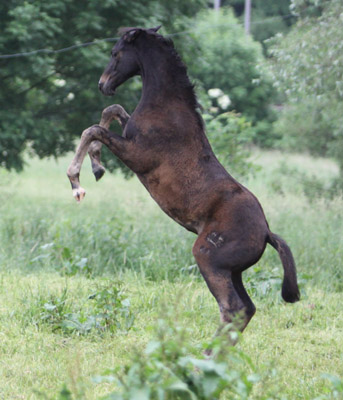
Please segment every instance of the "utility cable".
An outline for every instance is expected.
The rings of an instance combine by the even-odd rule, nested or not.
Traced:
[[[31,51],[11,54],[0,55],[0,59],[7,59],[32,56],[38,54],[57,54],[70,51],[76,49],[90,46],[105,42],[115,42],[121,38],[119,37],[113,37],[111,38],[97,39],[92,41],[73,45],[63,48],[57,50],[47,49],[39,49]],[[264,23],[272,20],[283,19],[288,19],[295,16],[294,14],[288,14],[290,15],[270,17],[263,20],[253,21],[252,20],[251,25]],[[196,32],[196,30],[187,30],[185,31],[177,32],[165,35],[167,37],[171,37],[180,36]],[[233,24],[217,24],[206,28],[206,30],[217,27],[229,26]]]

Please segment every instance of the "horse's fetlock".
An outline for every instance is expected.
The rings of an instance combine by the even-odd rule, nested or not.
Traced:
[[[70,165],[67,171],[67,176],[70,178],[78,178],[79,176],[79,171],[77,167],[73,165],[71,167]]]

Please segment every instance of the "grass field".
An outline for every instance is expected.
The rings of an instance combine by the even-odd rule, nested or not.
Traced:
[[[107,371],[133,362],[150,341],[156,340],[158,321],[165,320],[170,325],[186,329],[187,351],[197,358],[202,357],[204,343],[210,341],[219,321],[217,306],[194,265],[191,248],[196,236],[187,232],[165,216],[136,179],[125,180],[121,175],[105,175],[102,181],[94,183],[88,162],[84,164],[81,181],[88,194],[82,204],[75,204],[65,173],[70,157],[57,161],[29,160],[26,170],[20,175],[0,172],[0,399],[98,399],[118,389],[118,382],[108,379],[96,379]],[[244,280],[258,311],[235,348],[252,361],[237,365],[231,364],[230,369],[257,376],[248,395],[223,392],[222,399],[343,399],[343,198],[329,191],[328,182],[335,178],[338,168],[328,160],[311,158],[307,156],[255,151],[253,159],[261,168],[243,182],[257,195],[264,209],[272,231],[284,237],[292,249],[297,265],[303,300],[295,304],[286,304],[281,300],[280,287],[283,271],[277,254],[270,246],[258,264],[245,273]],[[141,392],[137,399],[146,399]]]

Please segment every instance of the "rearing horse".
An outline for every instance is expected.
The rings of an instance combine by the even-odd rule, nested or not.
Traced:
[[[198,235],[193,248],[193,253],[202,275],[219,306],[222,324],[227,324],[240,317],[239,329],[243,332],[256,310],[242,283],[242,272],[257,262],[263,254],[267,243],[271,244],[279,253],[284,269],[284,278],[282,288],[282,298],[288,302],[297,302],[300,297],[297,282],[295,265],[292,254],[286,242],[270,230],[261,206],[255,196],[228,173],[216,158],[207,139],[202,119],[197,110],[198,104],[185,67],[175,50],[172,42],[157,33],[158,29],[124,28],[121,32],[121,37],[112,50],[111,59],[99,81],[99,88],[104,95],[113,95],[117,87],[134,75],[141,75],[143,83],[142,97],[131,117],[117,104],[104,111],[101,123],[85,130],[73,161],[67,171],[76,199],[81,200],[86,192],[79,185],[79,174],[82,162],[92,142],[104,144],[134,172],[163,211],[188,230]],[[109,124],[116,117],[123,127],[123,136],[108,131]],[[98,153],[93,166],[93,171],[98,179],[102,172]]]

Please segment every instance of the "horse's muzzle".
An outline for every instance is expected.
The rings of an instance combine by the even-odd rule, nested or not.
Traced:
[[[116,90],[112,88],[108,81],[103,82],[105,81],[100,80],[98,84],[99,90],[106,96],[110,96],[114,95],[115,91]]]

